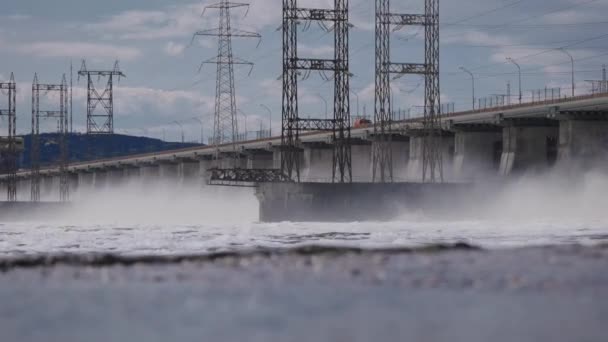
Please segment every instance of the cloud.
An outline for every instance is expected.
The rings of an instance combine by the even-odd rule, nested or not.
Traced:
[[[17,21],[23,21],[31,19],[32,17],[31,15],[17,14],[13,14],[6,17],[10,20]]]
[[[177,56],[182,55],[182,54],[186,47],[184,44],[175,43],[172,41],[165,46],[165,51],[168,55],[173,56]]]
[[[191,36],[201,25],[202,20],[200,14],[203,8],[201,4],[189,4],[189,5],[174,7],[164,11],[126,11],[108,18],[100,22],[91,24],[85,25],[85,29],[96,32],[123,40],[151,40],[183,37],[185,38]]]
[[[302,56],[321,57],[325,57],[329,56],[333,58],[334,50],[334,46],[324,45],[318,46],[298,45],[298,53]]]
[[[47,42],[36,42],[17,46],[16,50],[22,53],[45,57],[60,57],[83,58],[109,58],[130,61],[138,59],[141,55],[141,51],[136,48],[106,44],[79,42],[57,41],[49,41]]]

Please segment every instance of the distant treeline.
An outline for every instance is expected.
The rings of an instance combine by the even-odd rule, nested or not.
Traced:
[[[68,138],[69,156],[70,162],[78,162],[115,157],[146,153],[156,152],[197,146],[198,144],[166,142],[156,139],[115,134],[111,135],[100,135],[70,134]],[[59,134],[41,134],[40,153],[41,164],[44,165],[54,164],[59,160],[60,154]],[[31,165],[30,157],[32,140],[30,135],[24,135],[24,151],[20,159],[20,168],[29,168]]]

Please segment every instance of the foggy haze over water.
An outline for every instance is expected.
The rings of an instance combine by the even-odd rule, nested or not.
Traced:
[[[463,198],[456,211],[443,207],[441,217],[404,207],[398,217],[382,222],[318,223],[258,223],[258,203],[252,188],[204,187],[200,185],[176,185],[168,182],[136,183],[101,190],[83,191],[73,195],[74,205],[68,214],[59,214],[49,219],[20,222],[2,222],[0,232],[0,256],[10,256],[53,253],[110,253],[146,255],[209,253],[219,251],[242,251],[260,248],[287,248],[304,245],[348,246],[370,248],[408,247],[442,243],[464,242],[488,248],[580,243],[585,244],[608,241],[608,216],[605,212],[605,197],[608,192],[608,175],[596,172],[590,172],[574,177],[566,177],[555,174],[522,177],[501,188],[477,189],[483,192],[482,201]]]

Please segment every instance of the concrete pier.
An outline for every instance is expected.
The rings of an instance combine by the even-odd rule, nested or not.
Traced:
[[[556,121],[541,119],[530,119],[528,120],[514,121],[506,122],[503,128],[503,137],[502,142],[503,146],[499,174],[505,176],[515,173],[534,172],[544,171],[554,164],[557,159],[557,146],[559,131],[558,126]]]
[[[334,150],[332,145],[324,143],[320,143],[318,144],[310,144],[305,147],[303,154],[303,163],[301,166],[301,177],[302,181],[330,181],[332,178],[332,174],[333,156]]]
[[[391,220],[410,210],[436,210],[440,211],[445,208],[455,208],[459,198],[466,195],[470,199],[473,191],[471,184],[438,184],[404,183],[383,184],[371,183],[336,184],[328,183],[268,183],[259,185],[256,189],[256,195],[260,204],[260,220],[264,222],[296,221],[303,222],[315,221],[320,222],[383,221]]]
[[[423,175],[423,144],[425,137],[419,133],[410,138],[409,147],[409,160],[407,166],[406,179],[409,181],[422,181]],[[453,170],[454,150],[455,146],[453,133],[449,132],[443,132],[440,138],[441,150],[443,166],[443,176],[444,180],[448,180],[453,179]],[[435,175],[438,177],[441,175]]]
[[[96,170],[94,173],[94,188],[97,190],[101,190],[106,189],[109,183],[108,179],[109,175],[107,170]]]
[[[142,165],[140,168],[140,176],[143,184],[149,184],[158,182],[160,178],[160,166],[158,165]]]
[[[351,147],[352,160],[353,182],[371,182],[373,179],[372,144],[370,141],[369,143],[362,143],[354,145]]]
[[[274,168],[274,161],[273,159],[274,155],[272,151],[266,150],[249,150],[245,152],[246,156],[246,168],[251,169],[270,169]]]
[[[77,174],[79,179],[78,181],[80,190],[90,190],[94,188],[95,179],[94,174],[93,172],[82,172]]]
[[[179,165],[178,163],[170,162],[163,162],[165,163],[161,163],[158,167],[158,175],[161,180],[166,181],[173,181],[177,182],[179,179],[178,180],[179,170]]]
[[[502,130],[499,126],[481,125],[462,125],[455,128],[455,150],[453,170],[453,176],[455,181],[465,181],[484,180],[491,177],[496,177],[500,164],[502,149]]]
[[[559,122],[559,138],[558,167],[561,169],[591,169],[599,167],[605,167],[607,163],[608,151],[608,121],[605,115],[600,115],[592,113],[587,115],[569,115],[563,118]]]
[[[191,184],[200,183],[201,179],[202,179],[201,174],[201,170],[200,161],[196,160],[184,160],[178,164],[178,177],[181,184]]]

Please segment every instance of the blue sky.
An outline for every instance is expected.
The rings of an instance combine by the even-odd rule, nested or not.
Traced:
[[[192,34],[197,30],[216,27],[218,13],[208,12],[201,18],[202,7],[213,1],[169,0],[108,0],[104,1],[68,0],[4,0],[0,17],[0,78],[5,79],[14,71],[19,84],[18,127],[20,132],[30,131],[30,86],[35,71],[43,83],[60,82],[62,73],[69,73],[70,60],[78,71],[81,59],[86,58],[89,68],[110,68],[117,58],[128,78],[122,80],[116,89],[115,125],[117,132],[155,137],[165,136],[168,141],[180,138],[179,126],[170,122],[177,120],[185,127],[187,140],[199,140],[200,125],[193,117],[203,118],[205,135],[210,135],[215,83],[215,67],[206,66],[198,73],[200,62],[217,54],[214,39],[200,39],[191,45]],[[565,47],[576,59],[576,88],[579,93],[589,90],[586,80],[601,78],[602,63],[608,63],[608,36],[603,36],[608,28],[608,0],[471,0],[441,1],[441,81],[443,102],[455,102],[457,110],[471,107],[470,77],[458,69],[463,65],[476,74],[478,97],[505,93],[507,80],[512,82],[512,95],[517,92],[517,69],[504,58],[514,57],[522,65],[524,96],[530,96],[530,90],[545,87],[562,87],[564,93],[570,92],[570,58],[556,48]],[[234,26],[260,32],[264,38],[258,48],[256,41],[234,40],[234,54],[257,64],[251,76],[247,67],[236,68],[238,105],[244,114],[240,114],[240,128],[252,131],[269,125],[268,113],[259,105],[263,103],[272,109],[273,130],[277,132],[280,126],[281,83],[277,79],[281,72],[281,32],[277,31],[281,18],[281,0],[252,0],[247,18],[244,11],[233,11]],[[351,0],[351,21],[354,26],[351,32],[352,111],[355,115],[359,98],[359,113],[373,114],[374,44],[373,26],[374,0]],[[332,87],[315,74],[301,84],[301,115],[324,116],[324,99],[331,103]],[[422,32],[414,27],[393,33],[392,57],[395,62],[421,62],[423,57]],[[395,107],[416,111],[422,100],[423,84],[418,76],[410,76],[393,81]],[[314,25],[306,32],[300,32],[300,55],[314,57],[333,55],[333,38]],[[83,130],[85,119],[85,83],[81,79],[74,90],[74,123],[76,130]],[[392,1],[393,12],[421,13],[424,0]],[[329,8],[332,0],[299,0],[299,6]]]

